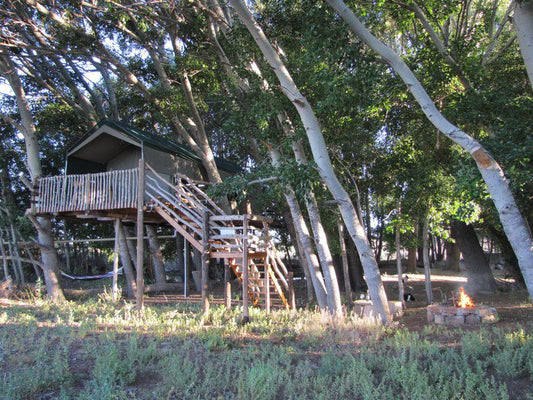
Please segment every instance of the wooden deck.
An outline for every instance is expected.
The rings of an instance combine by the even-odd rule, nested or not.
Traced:
[[[179,174],[170,182],[141,160],[142,169],[119,170],[92,174],[58,176],[39,179],[32,194],[32,214],[100,220],[120,220],[124,222],[151,223],[168,223],[189,243],[202,254],[202,274],[208,275],[209,258],[223,259],[241,281],[249,296],[243,296],[244,307],[247,311],[248,297],[254,305],[264,304],[268,311],[275,297],[286,307],[293,306],[294,296],[288,277],[288,272],[276,252],[269,233],[269,218],[252,215],[228,215],[205,193],[199,188],[197,182]],[[208,297],[202,288],[202,298]],[[142,244],[138,250],[142,256]]]

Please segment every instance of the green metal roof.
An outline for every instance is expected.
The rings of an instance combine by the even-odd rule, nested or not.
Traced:
[[[155,134],[141,130],[118,121],[107,119],[101,121],[86,134],[78,140],[68,149],[67,153],[79,145],[103,126],[107,126],[128,136],[133,139],[139,140],[143,145],[178,156],[182,158],[194,161],[201,163],[201,158],[187,146]],[[217,167],[227,172],[234,173],[242,172],[242,169],[236,164],[230,161],[215,156],[215,162]]]

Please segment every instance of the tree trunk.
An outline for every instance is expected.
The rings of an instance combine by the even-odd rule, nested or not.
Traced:
[[[412,273],[417,273],[416,269],[418,264],[418,219],[414,219],[414,232],[411,234],[413,243],[411,245],[407,250],[408,251],[407,268],[407,272]]]
[[[406,271],[410,273],[416,273],[417,259],[417,248],[415,247],[410,247],[407,249],[408,253],[407,265],[407,269]]]
[[[443,242],[441,238],[437,236],[434,236],[434,240],[435,244],[434,249],[435,247],[435,258],[436,262],[441,262],[444,258],[443,246]]]
[[[395,52],[377,39],[366,29],[342,0],[326,0],[339,14],[358,37],[387,61],[402,79],[420,105],[427,118],[437,129],[472,155],[487,186],[487,190],[496,207],[503,227],[517,257],[530,297],[533,298],[533,239],[528,225],[517,205],[504,173],[499,165],[479,142],[448,121],[439,111],[421,84],[407,65]]]
[[[311,276],[310,269],[305,253],[303,244],[297,231],[290,211],[284,213],[284,219],[285,219],[290,236],[293,247],[297,250],[298,258],[301,267],[304,272],[305,278],[306,280],[307,298],[309,304],[313,301],[314,297],[314,292],[313,281]]]
[[[330,312],[338,315],[342,315],[342,306],[338,280],[331,252],[329,247],[327,235],[323,226],[317,202],[312,190],[309,186],[309,190],[305,197],[305,201],[309,216],[309,218],[312,228],[315,244],[324,276],[326,285],[328,305]],[[298,141],[293,141],[292,145],[296,161],[300,164],[305,164],[307,161],[302,144]]]
[[[127,285],[127,297],[132,300],[135,296],[136,290],[136,285],[135,278],[132,261],[131,254],[129,250],[126,238],[126,234],[122,223],[119,220],[118,227],[119,250]]]
[[[30,107],[15,66],[7,54],[0,57],[0,74],[5,77],[15,95],[17,106],[21,120],[21,126],[15,124],[15,128],[19,129],[25,140],[27,166],[29,171],[32,183],[42,175],[42,169],[36,131]],[[38,233],[38,242],[40,246],[43,265],[43,274],[44,274],[48,297],[53,301],[64,301],[64,296],[60,285],[61,277],[59,270],[59,262],[57,252],[54,246],[50,221],[45,218],[36,218],[32,216],[30,219],[34,224]]]
[[[403,279],[403,271],[401,255],[401,233],[399,227],[396,227],[395,232],[395,236],[396,258],[397,273],[398,279],[398,297],[401,302],[403,307],[405,308],[404,290]]]
[[[525,287],[525,283],[521,272],[519,267],[518,262],[512,248],[506,236],[500,231],[495,228],[489,228],[492,235],[497,241],[502,255],[505,261],[505,268],[514,278],[516,283],[521,287]]]
[[[448,240],[445,244],[446,254],[446,264],[445,268],[451,270],[458,272],[460,271],[460,257],[461,253],[459,247],[456,243],[448,242]]]
[[[304,256],[307,258],[307,262],[310,268],[310,274],[318,304],[321,309],[327,308],[327,300],[326,287],[318,259],[315,253],[311,237],[306,223],[297,200],[296,196],[289,186],[284,194],[290,210],[295,229],[303,247],[302,251]],[[275,150],[270,147],[269,152],[274,166],[279,165],[280,154]]]
[[[41,228],[42,229],[38,229],[38,240],[41,250],[41,257],[44,268],[43,271],[48,298],[55,302],[60,302],[65,300],[62,289],[60,284],[61,274],[59,270],[59,259],[54,244],[54,240],[51,233],[51,221],[43,217],[39,217],[37,220]]]
[[[367,290],[367,285],[364,278],[364,273],[360,259],[356,248],[348,233],[345,231],[345,240],[347,244],[348,250],[348,257],[350,269],[350,274],[352,286],[356,294]]]
[[[373,304],[375,315],[385,323],[390,322],[392,317],[378,266],[364,229],[360,222],[353,204],[347,192],[342,186],[335,175],[322,133],[320,125],[308,101],[300,92],[281,59],[272,47],[262,30],[256,22],[250,12],[241,0],[230,0],[230,2],[249,31],[278,78],[280,82],[282,91],[293,104],[299,114],[309,140],[314,159],[317,165],[317,170],[338,204],[346,227],[358,249],[365,272],[366,278]]]
[[[422,235],[422,241],[423,245],[422,247],[425,278],[425,285],[427,300],[428,305],[433,303],[433,296],[431,284],[431,276],[429,254],[429,244],[428,246],[429,238],[429,215],[424,216],[424,221]]]
[[[150,225],[146,225],[145,227],[148,237],[149,250],[152,257],[154,268],[156,284],[156,291],[164,290],[166,285],[166,276],[164,263],[156,231],[154,227]]]
[[[533,89],[533,3],[529,0],[516,1],[514,16],[513,20],[517,35],[519,45],[532,89]]]
[[[345,292],[347,299],[348,305],[351,307],[353,299],[350,278],[348,261],[345,242],[344,227],[340,218],[338,221],[339,242],[340,246],[340,254],[342,262],[342,267],[344,279],[344,286]]]
[[[493,275],[480,244],[474,229],[472,226],[457,220],[451,222],[452,236],[460,248],[463,255],[468,279],[468,284],[471,291],[475,293],[482,292],[494,292],[496,288],[496,284]]]

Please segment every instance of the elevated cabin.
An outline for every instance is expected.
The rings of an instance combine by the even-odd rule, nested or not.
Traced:
[[[136,222],[141,228],[138,232],[137,264],[142,263],[143,224],[168,224],[202,255],[202,300],[207,305],[207,282],[209,258],[224,259],[227,271],[230,267],[243,284],[243,301],[246,317],[248,300],[256,305],[263,304],[269,310],[272,299],[277,299],[282,307],[294,306],[294,294],[288,272],[276,252],[269,235],[269,220],[260,216],[248,215],[227,215],[202,189],[207,179],[200,159],[189,147],[116,121],[104,120],[76,142],[67,152],[65,174],[60,176],[44,177],[35,182],[32,197],[32,211],[35,215],[69,217],[120,222]],[[240,170],[238,166],[226,160],[215,158],[216,163],[223,177],[236,173]],[[142,285],[138,284],[138,293],[142,293]],[[226,293],[226,301],[231,303],[230,296]]]
[[[176,142],[113,120],[103,120],[68,149],[66,156],[65,175],[41,178],[36,184],[33,202],[33,212],[38,215],[69,216],[103,219],[117,217],[118,213],[127,217],[137,206],[137,192],[139,160],[142,160],[152,168],[147,174],[153,176],[152,170],[165,180],[174,183],[180,174],[195,182],[207,181],[207,175],[199,157],[188,147]],[[223,178],[241,170],[236,164],[219,158],[214,159]]]

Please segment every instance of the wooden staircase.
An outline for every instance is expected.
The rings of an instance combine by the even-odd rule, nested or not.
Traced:
[[[249,301],[256,306],[284,308],[289,308],[289,296],[290,290],[287,269],[277,254],[269,235],[268,218],[252,215],[227,215],[195,182],[183,175],[176,176],[176,182],[169,182],[148,165],[146,165],[145,186],[145,201],[148,207],[154,210],[193,246],[202,253],[208,253],[210,258],[223,259],[231,268],[247,290]]]

